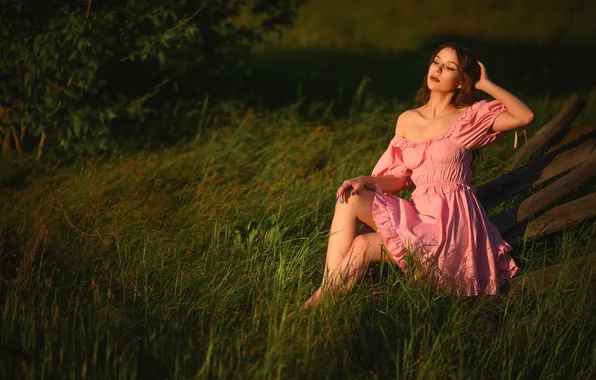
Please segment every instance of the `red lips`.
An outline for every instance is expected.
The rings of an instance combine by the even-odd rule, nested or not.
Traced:
[[[430,76],[431,80],[432,80],[436,82],[440,82],[440,81],[436,76],[432,75]]]

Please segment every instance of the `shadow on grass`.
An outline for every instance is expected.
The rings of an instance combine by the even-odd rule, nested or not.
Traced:
[[[509,40],[490,40],[449,35],[428,38],[419,49],[406,52],[352,52],[327,49],[310,49],[269,51],[255,55],[248,61],[244,72],[232,74],[235,85],[223,91],[237,91],[237,95],[249,98],[251,102],[269,108],[292,104],[305,99],[309,102],[335,102],[336,112],[343,114],[351,108],[354,95],[365,76],[371,80],[367,90],[376,99],[395,99],[406,102],[413,101],[426,73],[428,61],[434,48],[446,41],[460,42],[471,48],[486,67],[491,80],[514,93],[524,97],[564,96],[573,91],[590,91],[596,83],[592,58],[596,52],[596,46],[585,47],[564,45],[532,43]]]

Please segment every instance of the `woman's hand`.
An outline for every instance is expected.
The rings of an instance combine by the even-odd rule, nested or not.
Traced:
[[[475,83],[475,88],[479,90],[483,90],[484,89],[486,85],[490,83],[490,81],[487,74],[485,66],[479,61],[477,61],[480,67],[480,76],[479,80]]]
[[[481,69],[480,80],[474,85],[477,89],[481,90],[501,102],[505,106],[506,110],[494,120],[492,127],[492,131],[506,131],[530,124],[534,118],[534,113],[530,108],[514,95],[489,80],[484,65],[479,61],[477,61]]]
[[[340,203],[347,203],[348,196],[348,192],[353,196],[358,194],[363,188],[365,188],[368,183],[369,177],[365,176],[361,176],[346,180],[345,180],[339,188],[335,197],[340,199]]]

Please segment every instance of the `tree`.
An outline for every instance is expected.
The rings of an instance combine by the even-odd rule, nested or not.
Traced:
[[[4,150],[16,149],[20,152],[36,148],[39,159],[47,142],[69,154],[91,153],[107,149],[123,129],[133,134],[152,129],[144,122],[149,114],[154,125],[157,119],[166,120],[175,111],[197,105],[192,99],[202,99],[210,90],[212,76],[225,69],[226,57],[243,52],[266,34],[292,22],[296,12],[291,0],[204,0],[198,1],[114,0],[80,3],[63,0],[24,0],[5,3],[0,9],[0,52],[3,58],[0,62],[0,132]],[[165,132],[176,133],[180,127],[170,125]]]

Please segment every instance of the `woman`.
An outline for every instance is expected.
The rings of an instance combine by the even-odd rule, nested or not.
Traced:
[[[404,273],[427,279],[431,287],[461,295],[499,294],[499,283],[510,278],[519,270],[508,253],[512,248],[499,234],[474,195],[475,189],[470,186],[472,151],[494,142],[500,134],[529,124],[533,119],[533,112],[515,96],[489,80],[483,64],[472,58],[466,47],[453,43],[446,43],[437,48],[431,57],[429,68],[418,98],[418,108],[403,112],[398,116],[394,137],[374,168],[371,176],[362,176],[346,180],[337,191],[337,202],[331,227],[323,283],[303,306],[308,307],[318,302],[325,293],[351,287],[360,280],[370,262],[390,260],[401,268]],[[494,97],[493,101],[473,101],[472,86]],[[410,201],[389,194],[416,185]],[[366,224],[368,232],[359,234],[360,223]],[[388,254],[382,256],[382,245]]]

